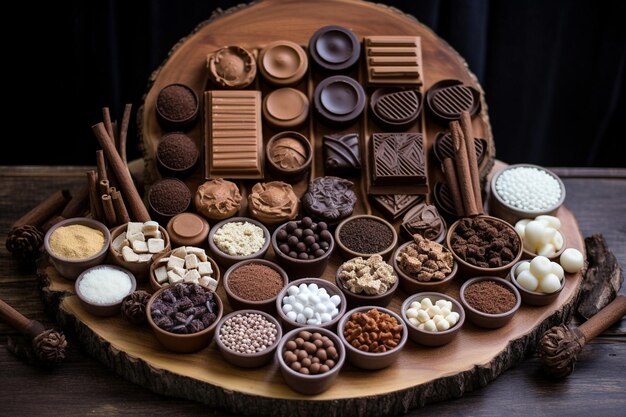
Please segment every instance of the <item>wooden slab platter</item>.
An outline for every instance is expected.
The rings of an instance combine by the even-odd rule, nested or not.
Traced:
[[[275,362],[255,370],[240,369],[223,361],[214,344],[195,354],[172,354],[161,347],[147,327],[132,326],[120,316],[105,319],[92,316],[82,308],[73,292],[73,282],[63,279],[45,258],[37,268],[43,283],[43,293],[47,306],[57,312],[60,323],[80,341],[86,350],[124,378],[161,394],[186,398],[239,413],[251,415],[292,416],[307,415],[342,416],[350,415],[369,416],[401,413],[426,403],[455,398],[483,386],[535,350],[538,338],[548,327],[566,320],[571,314],[582,278],[582,273],[567,275],[565,287],[555,302],[547,307],[522,307],[509,324],[497,330],[480,329],[466,322],[457,339],[442,348],[425,348],[408,341],[397,363],[381,371],[362,371],[346,364],[336,382],[327,392],[314,396],[301,395],[286,387]],[[412,35],[421,37],[424,82],[422,93],[441,79],[457,79],[481,91],[481,111],[473,121],[475,135],[487,140],[486,156],[480,167],[481,176],[485,181],[494,164],[495,152],[484,95],[478,82],[460,56],[429,29],[412,18],[386,6],[347,0],[322,0],[314,2],[294,1],[264,1],[218,13],[175,46],[162,66],[152,74],[139,119],[148,185],[159,177],[153,160],[162,133],[155,116],[155,99],[161,88],[174,82],[190,85],[200,96],[208,88],[205,67],[206,55],[225,45],[238,45],[255,50],[272,41],[286,39],[306,46],[311,35],[322,26],[335,23],[352,29],[359,38],[370,35]],[[432,157],[431,147],[437,132],[444,130],[423,113],[412,129],[425,134],[430,187],[442,176]],[[311,113],[309,123],[303,129],[316,149],[311,177],[324,175],[321,154],[321,138],[329,129],[316,121]],[[558,213],[568,245],[584,252],[583,242],[575,217],[563,206]],[[366,186],[363,177],[356,188],[360,198],[354,213],[379,213],[371,207],[365,194]],[[374,129],[365,115],[348,129],[357,129],[365,142]],[[333,280],[336,270],[343,260],[335,253],[322,278]],[[203,150],[203,127],[200,121],[189,134]],[[193,191],[205,178],[202,166],[187,182]],[[312,84],[320,77],[309,73],[299,88],[310,96]],[[397,312],[407,295],[399,290],[389,308]],[[457,277],[457,281],[445,291],[457,299],[462,277]],[[308,178],[293,186],[299,196],[305,191]],[[362,68],[354,71],[353,78],[363,79]],[[244,193],[252,185],[248,182],[240,182]],[[274,132],[264,127],[264,141]],[[267,88],[258,82],[254,85],[264,93]],[[221,286],[217,291],[222,299],[227,300]],[[239,214],[246,215],[245,203]],[[268,259],[274,257],[270,248]]]

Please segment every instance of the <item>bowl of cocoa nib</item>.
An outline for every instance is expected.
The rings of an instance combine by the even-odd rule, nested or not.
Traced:
[[[162,137],[159,143],[156,154],[157,166],[162,176],[166,177],[185,178],[193,173],[199,158],[199,152],[193,140],[188,136],[180,132],[173,132]]]
[[[271,314],[276,314],[276,298],[283,288],[289,281],[286,272],[274,262],[261,259],[251,259],[238,262],[230,267],[224,274],[223,283],[226,294],[230,305],[234,310],[253,309],[262,311]]]
[[[375,255],[379,255],[384,259],[388,259],[395,247],[398,239],[397,233],[392,224],[383,219],[373,215],[356,215],[343,220],[337,227],[335,231],[335,238],[340,253],[345,260],[347,260],[357,257],[367,258]]]
[[[157,120],[162,129],[167,131],[178,130],[186,131],[194,125],[198,117],[199,109],[199,101],[196,92],[188,86],[183,84],[170,84],[161,89],[157,97],[155,105]]]
[[[461,286],[460,293],[460,301],[464,308],[468,320],[477,326],[492,329],[502,327],[511,321],[521,304],[521,297],[519,291],[509,282],[501,278],[489,276],[471,278]]]
[[[498,218],[484,215],[470,218],[462,218],[455,222],[449,229],[446,238],[446,245],[451,251],[455,261],[459,264],[459,275],[464,277],[487,276],[494,276],[505,277],[516,262],[521,258],[523,250],[522,239],[513,226]]]

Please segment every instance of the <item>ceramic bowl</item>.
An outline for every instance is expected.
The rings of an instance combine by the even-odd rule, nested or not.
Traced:
[[[108,228],[103,223],[89,218],[78,217],[64,220],[56,224],[49,229],[44,238],[44,247],[49,257],[52,264],[61,276],[70,280],[74,280],[85,270],[91,267],[102,264],[105,261],[111,240],[111,236]],[[76,259],[66,258],[58,255],[53,252],[50,246],[49,240],[54,231],[61,227],[71,225],[82,225],[99,230],[103,233],[104,239],[104,243],[101,249],[96,253],[89,257],[81,259]]]
[[[492,178],[490,184],[489,210],[490,214],[503,220],[513,225],[520,219],[533,219],[540,215],[555,215],[558,210],[562,205],[565,199],[565,187],[561,179],[555,174],[549,170],[540,166],[529,164],[515,164],[507,167],[496,173]],[[540,210],[525,210],[517,208],[505,202],[496,190],[496,184],[498,179],[503,172],[520,167],[534,168],[546,173],[555,179],[559,185],[561,190],[561,194],[559,199],[553,206]]]
[[[349,308],[352,308],[362,306],[373,306],[386,307],[391,301],[399,285],[399,279],[396,274],[396,281],[384,294],[374,294],[372,295],[364,293],[359,294],[352,292],[344,285],[343,280],[339,278],[342,268],[340,265],[335,276],[335,284],[343,293],[347,301]]]
[[[152,261],[146,262],[127,262],[122,255],[122,253],[115,249],[112,243],[109,247],[110,260],[113,264],[129,270],[135,275],[137,282],[142,283],[147,282],[149,278],[150,268]],[[167,252],[171,250],[170,238],[165,228],[158,226],[165,244],[165,247],[163,251],[153,255],[153,259],[159,255]],[[124,232],[125,232],[128,225],[124,224],[111,229],[111,243]]]
[[[402,350],[408,339],[408,334],[406,325],[402,318],[396,313],[386,308],[373,306],[362,306],[351,310],[346,313],[339,322],[337,329],[337,333],[346,350],[346,356],[349,363],[359,368],[369,370],[375,370],[387,367],[394,363],[399,357]],[[344,331],[346,324],[353,314],[359,312],[366,312],[374,308],[382,313],[386,313],[394,317],[403,328],[401,338],[396,347],[385,352],[378,353],[370,352],[366,352],[356,348],[350,344],[344,335]]]
[[[336,317],[330,321],[320,325],[318,327],[330,329],[332,330],[336,328],[337,323],[344,314],[347,308],[347,302],[344,293],[332,283],[324,279],[316,278],[303,278],[291,282],[284,287],[278,295],[276,301],[276,310],[284,330],[290,330],[306,326],[306,324],[298,323],[289,319],[282,309],[283,302],[283,298],[287,295],[289,287],[315,283],[321,288],[325,288],[327,292],[330,296],[337,295],[340,297],[341,301],[338,307],[339,312]]]
[[[510,322],[520,306],[521,302],[521,297],[519,292],[513,284],[501,278],[489,276],[471,278],[463,284],[460,289],[460,300],[466,314],[468,320],[475,325],[480,327],[492,329],[501,327]],[[469,305],[465,298],[465,290],[471,285],[482,281],[493,281],[509,289],[516,296],[516,303],[512,309],[506,312],[499,314],[490,314],[480,311]]]
[[[161,108],[156,103],[158,100],[158,96],[155,102],[156,116],[159,124],[162,128],[169,131],[178,130],[187,131],[194,125],[198,117],[199,111],[199,101],[197,93],[193,89],[186,85],[177,83],[165,86],[160,92],[171,86],[177,86],[182,87],[190,93],[192,94],[195,100],[195,109],[193,113],[184,119],[172,119],[167,115],[162,113]]]
[[[227,297],[229,303],[233,310],[241,310],[248,309],[259,310],[271,314],[276,314],[276,301],[278,294],[275,296],[265,300],[257,301],[247,300],[233,293],[229,285],[229,280],[231,273],[240,267],[251,263],[263,265],[271,268],[277,272],[282,278],[283,283],[282,285],[283,289],[289,282],[286,272],[274,262],[262,259],[253,259],[239,262],[230,267],[225,273],[223,279],[223,284]],[[251,276],[250,281],[257,279],[257,277]]]
[[[403,244],[397,248],[392,257],[391,263],[399,278],[400,286],[402,290],[409,294],[412,294],[423,291],[440,291],[448,287],[456,275],[458,270],[458,264],[455,259],[452,270],[443,280],[419,281],[413,277],[405,273],[397,259],[402,251],[410,244],[415,242],[411,241]]]
[[[556,300],[564,287],[565,283],[565,279],[561,280],[561,287],[556,291],[552,293],[545,293],[534,291],[530,291],[521,286],[516,279],[516,270],[519,265],[528,261],[523,260],[516,263],[512,268],[508,276],[508,280],[512,283],[519,292],[521,296],[521,299],[524,304],[535,306],[544,306],[550,304]]]
[[[465,312],[461,304],[453,298],[445,294],[436,292],[422,292],[408,297],[403,303],[401,307],[401,315],[407,326],[408,333],[408,337],[415,342],[422,345],[434,347],[444,345],[451,342],[458,334],[465,321]],[[430,298],[433,304],[440,299],[452,302],[452,311],[459,313],[459,318],[458,322],[447,330],[433,332],[419,329],[413,324],[409,320],[406,313],[412,303],[415,301],[421,302],[425,298]]]
[[[387,221],[379,217],[372,215],[356,215],[347,218],[340,222],[335,231],[335,238],[340,253],[345,260],[351,259],[355,257],[359,257],[367,258],[374,255],[380,255],[384,259],[388,259],[397,244],[398,238],[395,228]],[[385,225],[393,234],[392,242],[388,247],[381,251],[373,253],[366,253],[358,252],[347,247],[340,238],[342,229],[346,224],[360,218],[372,219]]]
[[[286,227],[286,222],[275,229],[271,238],[272,247],[275,254],[277,263],[287,272],[290,280],[306,277],[320,277],[324,272],[329,262],[332,253],[335,247],[335,240],[331,232],[331,239],[329,248],[323,256],[310,260],[304,260],[291,257],[280,251],[276,236],[279,231]],[[300,221],[295,222],[300,226]]]
[[[191,205],[191,202],[193,198],[193,194],[186,184],[178,178],[169,177],[167,178],[163,178],[153,184],[148,192],[148,207],[151,218],[161,224],[166,225],[169,221],[172,218],[178,214],[188,211]],[[188,190],[188,197],[184,203],[184,208],[181,208],[178,212],[172,213],[165,213],[158,210],[153,203],[152,194],[157,187],[155,186],[163,181],[165,181],[171,185],[176,184],[177,189],[170,193],[182,193],[187,194]]]
[[[152,318],[151,312],[153,303],[168,287],[164,287],[154,293],[147,303],[146,310],[147,321],[158,342],[170,351],[178,353],[188,353],[195,352],[208,346],[212,341],[218,322],[221,320],[223,312],[223,304],[217,293],[213,293],[213,298],[217,306],[216,319],[210,326],[199,332],[188,334],[176,334],[162,329],[155,324]],[[185,286],[191,284],[181,284]]]
[[[173,167],[167,164],[171,161],[165,161],[161,158],[162,148],[161,149],[161,153],[158,147],[155,156],[157,168],[162,177],[172,177],[182,179],[189,177],[194,172],[198,165],[199,155],[197,151],[192,163],[182,168]],[[190,141],[193,145],[193,140],[186,135],[179,132],[172,132],[164,135],[160,140],[159,147],[161,147],[164,142],[167,141],[170,136],[182,136],[184,141]]]
[[[278,345],[282,337],[282,329],[277,319],[263,311],[248,309],[235,311],[223,317],[216,326],[214,338],[219,351],[224,359],[231,364],[243,368],[253,368],[262,366],[271,361]],[[247,314],[245,313],[255,314],[259,314],[276,326],[276,339],[274,343],[261,352],[249,353],[240,352],[232,350],[225,346],[220,337],[220,332],[224,324],[227,320],[240,314]]]
[[[219,265],[225,268],[229,267],[240,261],[251,259],[260,259],[264,257],[270,245],[270,233],[266,226],[257,220],[245,217],[234,217],[222,221],[214,225],[209,232],[208,241],[209,252]],[[218,248],[214,241],[214,235],[221,227],[230,222],[235,222],[250,223],[261,228],[263,232],[265,240],[263,245],[260,250],[250,255],[242,256],[230,255]]]
[[[278,179],[292,184],[302,179],[310,169],[311,167],[313,152],[312,146],[309,140],[303,135],[294,131],[284,131],[272,136],[265,147],[266,151],[266,162],[269,172]],[[270,155],[275,141],[286,137],[291,138],[296,140],[302,144],[306,152],[307,158],[302,166],[292,169],[283,168],[275,163]]]
[[[75,292],[79,299],[81,304],[86,311],[94,315],[105,317],[116,315],[120,312],[122,302],[125,296],[135,291],[137,282],[132,272],[126,269],[113,265],[98,265],[85,270],[80,274],[75,282]],[[131,286],[129,292],[125,294],[116,301],[108,303],[96,303],[86,298],[80,288],[83,280],[86,274],[98,268],[110,268],[127,274],[129,278]]]
[[[150,285],[153,291],[157,291],[163,288],[164,286],[158,283],[155,275],[155,271],[159,266],[158,260],[164,257],[169,257],[173,251],[171,250],[160,254],[154,257],[149,269],[149,279]],[[220,280],[221,276],[220,270],[216,262],[209,256],[207,256],[207,261],[211,263],[214,272],[212,276],[217,282],[219,287]],[[170,286],[169,284],[164,287]]]
[[[458,274],[465,278],[480,276],[492,276],[505,277],[508,273],[513,265],[521,258],[523,248],[522,239],[512,225],[501,219],[492,216],[483,215],[474,218],[481,218],[493,223],[498,223],[507,227],[517,236],[518,248],[519,248],[512,261],[499,267],[489,268],[480,267],[469,263],[460,258],[458,254],[454,250],[451,243],[453,234],[463,219],[459,219],[448,228],[448,232],[446,238],[446,244],[445,246],[449,248],[459,269]]]

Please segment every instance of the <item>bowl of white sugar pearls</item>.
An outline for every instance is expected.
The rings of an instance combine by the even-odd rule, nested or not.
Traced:
[[[502,219],[513,225],[520,219],[533,218],[542,215],[555,215],[564,202],[565,196],[565,188],[563,183],[557,175],[547,169],[536,165],[526,164],[515,164],[507,167],[494,175],[491,182],[489,205],[489,211],[491,215]]]
[[[124,298],[136,290],[136,279],[132,272],[115,265],[102,264],[90,268],[81,273],[75,282],[75,291],[84,309],[91,314],[103,317],[112,316],[118,314],[121,310],[121,305]]]

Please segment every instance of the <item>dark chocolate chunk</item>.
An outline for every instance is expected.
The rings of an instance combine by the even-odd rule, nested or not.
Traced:
[[[435,206],[426,204],[419,204],[407,212],[403,219],[401,230],[402,234],[408,239],[412,239],[413,235],[418,234],[427,239],[434,241],[441,242],[445,237],[445,233],[446,227],[444,222]]]
[[[335,224],[341,220],[351,215],[357,200],[357,197],[354,191],[354,184],[350,181],[341,178],[330,176],[316,178],[310,182],[307,192],[302,196],[302,205],[306,213],[314,218],[331,224]]]
[[[374,133],[372,138],[374,159],[373,164],[372,180],[373,184],[378,185],[417,184],[426,184],[426,179],[425,162],[423,150],[423,138],[421,134],[417,133]]]
[[[451,134],[448,132],[438,132],[433,147],[434,154],[441,164],[445,158],[454,158],[454,153],[455,155]],[[477,161],[479,165],[483,161],[486,153],[487,143],[485,139],[479,138],[474,138]]]
[[[323,143],[324,165],[325,173],[331,175],[339,175],[344,176],[359,175],[361,168],[361,161],[359,143],[359,137],[357,133],[349,133],[345,134],[334,134],[323,136]]]
[[[408,210],[413,206],[424,200],[424,196],[420,195],[390,194],[386,195],[375,195],[371,198],[381,212],[390,220],[395,222],[397,220]]]
[[[370,107],[375,120],[384,127],[393,129],[402,130],[414,123],[418,116],[421,109],[421,94],[416,90],[403,90],[383,88],[377,90],[372,94],[370,102]]]

